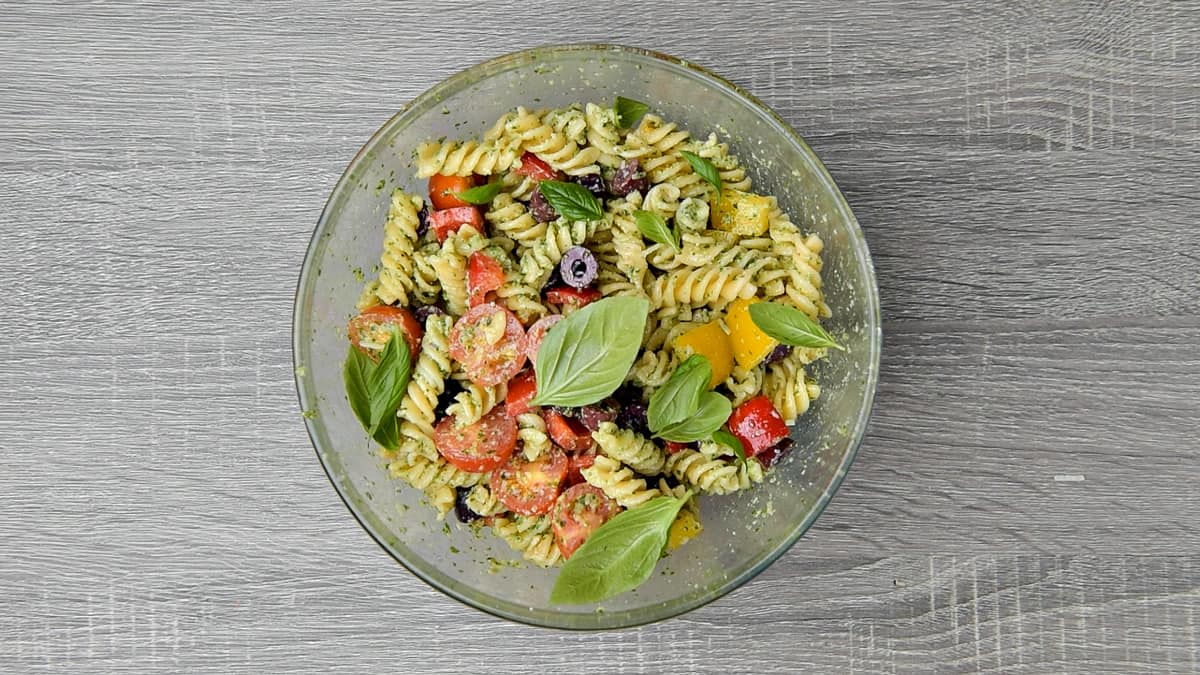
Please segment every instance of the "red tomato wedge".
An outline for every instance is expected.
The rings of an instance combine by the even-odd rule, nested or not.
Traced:
[[[591,447],[594,442],[590,432],[582,423],[555,410],[545,409],[543,415],[547,425],[547,431],[554,443],[566,450],[573,452],[584,451]]]
[[[450,333],[450,355],[462,364],[469,378],[478,385],[495,386],[508,381],[523,367],[527,359],[525,331],[520,322],[509,310],[494,303],[484,303],[468,310],[455,324]]]
[[[585,468],[592,466],[597,456],[597,449],[593,446],[586,450],[569,455],[569,467],[567,476],[565,481],[566,485],[574,485],[585,481],[581,471]]]
[[[595,530],[620,511],[619,505],[596,487],[588,484],[578,484],[565,490],[556,500],[551,523],[559,549],[564,558],[569,558]]]
[[[689,448],[689,444],[670,441],[665,441],[664,446],[667,454],[675,454]]]
[[[441,174],[435,174],[429,178],[429,193],[434,209],[451,209],[457,207],[471,206],[471,204],[460,199],[455,195],[475,186],[476,181],[474,176],[453,176]]]
[[[788,436],[788,427],[768,397],[760,395],[735,408],[728,421],[729,429],[741,442],[747,456],[754,456],[767,450]]]
[[[603,295],[598,289],[592,288],[577,289],[567,286],[562,286],[548,289],[545,294],[547,302],[559,304],[570,304],[577,305],[581,307],[600,299]]]
[[[527,176],[537,181],[554,179],[558,177],[558,172],[552,168],[549,164],[532,153],[527,152],[522,155],[519,166],[511,170],[511,173]]]
[[[560,450],[552,447],[537,460],[530,462],[520,453],[513,454],[504,465],[493,471],[490,480],[491,491],[501,503],[516,513],[531,516],[546,513],[553,506],[568,468],[567,456]]]
[[[480,232],[484,231],[484,221],[479,209],[473,206],[464,206],[435,211],[429,216],[429,222],[435,233],[439,242],[443,242],[452,233],[456,232],[464,225],[469,225]]]
[[[473,307],[481,304],[485,301],[487,293],[499,289],[504,282],[504,272],[499,262],[482,251],[476,251],[471,254],[468,260],[467,271],[467,288],[470,298],[469,304]]]
[[[495,408],[475,424],[459,426],[452,416],[445,417],[437,424],[434,434],[434,442],[440,454],[449,462],[463,471],[474,472],[484,472],[491,471],[501,466],[512,456],[517,441],[517,427],[515,421],[503,409]]]
[[[529,402],[536,394],[536,377],[533,370],[526,370],[515,376],[507,385],[506,406],[509,415],[515,417],[531,410]]]
[[[548,329],[566,317],[557,314],[544,317],[535,322],[528,330],[527,335],[527,351],[528,359],[532,362],[536,362],[536,355]]]
[[[384,305],[367,308],[348,323],[348,336],[351,343],[365,354],[377,360],[384,344],[390,337],[394,328],[399,328],[408,343],[411,361],[415,364],[420,347],[420,342],[423,332],[422,327],[408,310],[391,306]]]

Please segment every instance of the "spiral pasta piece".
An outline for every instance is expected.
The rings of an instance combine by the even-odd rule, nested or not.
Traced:
[[[643,209],[655,213],[666,219],[674,218],[679,206],[680,191],[677,187],[669,183],[661,183],[653,186],[647,191],[643,201]]]
[[[496,292],[497,299],[516,315],[523,324],[527,325],[548,314],[548,309],[541,299],[541,295],[537,288],[526,283],[519,272],[513,270],[505,271],[505,279],[501,286]]]
[[[491,526],[494,532],[515,550],[521,553],[525,559],[544,567],[548,567],[560,562],[562,558],[550,526],[550,518],[546,516],[531,517],[519,515],[510,517],[498,516],[493,519]]]
[[[494,230],[506,235],[519,245],[524,247],[532,246],[545,237],[547,226],[535,220],[522,203],[516,200],[509,193],[500,193],[491,203],[489,208],[484,217]]]
[[[624,508],[634,508],[659,495],[658,488],[648,487],[644,479],[636,477],[634,472],[619,461],[603,455],[597,455],[592,466],[581,469],[584,478],[589,484],[599,488],[608,496]]]
[[[600,153],[598,160],[600,164],[610,167],[615,167],[621,163],[620,151],[621,137],[614,109],[610,107],[602,107],[589,102],[585,107],[585,115],[587,127],[587,140],[590,145],[598,149]]]
[[[703,267],[675,270],[655,279],[648,292],[652,307],[659,308],[682,304],[695,305],[704,305],[720,310],[735,299],[753,297],[758,289],[753,283],[753,274],[734,268],[723,268],[707,265]]]
[[[382,300],[378,297],[379,283],[377,279],[369,282],[365,285],[356,303],[356,309],[360,311],[382,304]]]
[[[465,389],[455,397],[455,402],[448,406],[446,412],[454,417],[458,425],[470,425],[476,423],[499,403],[503,401],[508,390],[505,383],[494,386],[484,386],[468,381],[465,385]]]
[[[464,501],[467,507],[474,513],[480,516],[493,516],[504,512],[508,509],[495,497],[486,483],[480,483],[470,488]]]
[[[450,464],[438,455],[434,460],[417,455],[406,458],[402,457],[392,462],[387,466],[392,477],[404,480],[415,488],[424,492],[432,505],[439,511],[439,516],[444,516],[454,505],[456,496],[454,488],[474,486],[484,479],[485,474],[465,472]]]
[[[564,222],[560,220],[550,224],[544,237],[529,248],[521,255],[520,266],[523,282],[532,287],[539,288],[545,284],[554,266],[558,265],[567,249],[580,245],[594,232],[597,226],[597,221],[582,221]]]
[[[694,490],[708,494],[727,494],[738,489],[739,483],[737,467],[720,459],[709,458],[697,450],[685,449],[667,456],[665,470],[677,480]]]
[[[545,453],[549,451],[551,444],[545,421],[537,411],[528,411],[517,416],[516,420],[518,429],[517,436],[522,445],[522,451],[525,458],[530,461],[534,461]]]
[[[778,362],[767,366],[767,372],[763,380],[762,391],[772,402],[786,423],[790,425],[809,408],[812,400],[819,396],[820,390],[816,383],[808,378],[800,362],[804,356],[804,352],[795,352]]]
[[[724,384],[730,393],[733,406],[738,406],[756,396],[763,388],[764,373],[760,366],[748,370],[736,365]]]
[[[488,175],[505,171],[511,167],[520,156],[516,147],[501,147],[491,142],[480,143],[473,140],[462,141],[430,142],[419,144],[416,155],[417,178],[427,178],[436,174],[467,176],[475,174]]]
[[[644,351],[634,363],[627,377],[629,381],[644,388],[651,389],[663,386],[678,366],[680,362],[673,350],[669,349],[658,351]]]
[[[462,315],[467,309],[466,267],[467,259],[471,253],[485,247],[488,241],[473,228],[464,224],[457,232],[449,234],[441,246],[440,252],[432,261],[432,267],[436,273],[448,311],[457,316]]]
[[[571,137],[572,130],[563,125],[563,131],[554,128],[559,119],[543,117],[541,124],[521,134],[523,149],[536,155],[552,167],[569,175],[580,175],[600,172],[597,162],[600,156],[600,150],[594,147],[586,146],[581,148]]]
[[[642,205],[640,197],[635,193],[631,193],[627,198],[613,202],[610,206],[612,221],[610,230],[614,257],[610,260],[633,284],[643,285],[647,269],[644,238],[637,226],[634,214]]]
[[[625,464],[642,475],[654,475],[662,470],[666,457],[665,452],[654,443],[633,431],[619,428],[613,422],[601,422],[597,430],[591,434],[602,453]]]
[[[709,160],[718,170],[723,189],[734,189],[746,192],[751,190],[751,181],[735,156],[729,152],[728,144],[719,142],[715,134],[710,134],[708,138],[702,143],[696,145],[690,149],[699,156]]]
[[[407,195],[397,188],[393,191],[384,230],[384,240],[377,294],[384,304],[409,304],[409,297],[413,287],[413,262],[412,255],[417,239],[417,230],[420,223],[418,213],[421,203],[420,198]]]
[[[433,438],[433,429],[439,397],[444,390],[444,383],[451,370],[448,339],[451,323],[451,317],[440,315],[433,315],[427,318],[419,355],[412,370],[405,394],[398,409],[400,449],[402,456],[419,456],[429,460],[437,458],[438,454]]]

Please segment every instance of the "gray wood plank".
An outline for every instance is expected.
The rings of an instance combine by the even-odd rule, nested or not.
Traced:
[[[0,447],[0,670],[196,671],[389,670],[437,672],[585,669],[592,672],[1198,672],[1200,411],[1200,246],[1194,232],[1200,151],[1200,7],[1193,3],[774,3],[729,0],[717,14],[694,3],[665,1],[648,11],[627,0],[563,9],[547,0],[521,4],[309,2],[296,6],[119,2],[74,6],[29,1],[6,4],[0,27]],[[806,135],[841,184],[868,234],[879,275],[887,335],[877,409],[859,460],[826,514],[794,550],[744,588],[681,619],[610,634],[574,635],[503,623],[440,596],[393,563],[354,524],[311,455],[294,400],[287,332],[297,269],[324,197],[360,143],[404,102],[462,67],[518,47],[573,40],[617,41],[668,51],[714,68],[764,99]]]

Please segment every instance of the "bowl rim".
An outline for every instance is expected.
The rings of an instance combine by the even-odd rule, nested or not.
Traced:
[[[341,173],[324,205],[306,249],[293,300],[292,333],[293,374],[301,411],[317,409],[316,388],[310,398],[305,385],[308,374],[300,360],[302,335],[300,301],[314,271],[315,259],[335,202],[344,191],[354,171],[384,133],[390,132],[394,123],[414,107],[464,83],[469,83],[480,72],[535,61],[563,53],[586,52],[626,54],[686,69],[715,85],[725,88],[769,119],[776,131],[790,139],[813,160],[821,180],[832,193],[839,208],[844,211],[848,232],[856,241],[855,256],[866,277],[865,301],[874,330],[867,331],[870,354],[863,405],[853,426],[851,440],[832,479],[806,515],[779,543],[756,563],[706,593],[672,607],[669,611],[626,622],[589,625],[562,625],[511,612],[479,602],[453,588],[438,583],[397,555],[353,504],[323,456],[316,437],[315,420],[304,414],[305,428],[318,461],[339,498],[371,539],[399,564],[430,587],[466,605],[498,618],[533,626],[573,631],[614,630],[650,624],[679,616],[726,596],[751,580],[789,551],[824,511],[838,491],[863,442],[873,410],[879,375],[882,332],[878,284],[865,236],[844,195],[818,155],[789,123],[754,95],[721,76],[686,59],[643,48],[603,42],[584,42],[546,45],[514,51],[473,64],[445,78],[407,102],[370,136]],[[605,618],[621,617],[629,612],[603,612]]]

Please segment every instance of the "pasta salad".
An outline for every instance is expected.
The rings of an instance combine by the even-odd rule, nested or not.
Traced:
[[[653,113],[642,103],[619,97],[612,107],[592,103],[542,111],[516,108],[476,139],[430,141],[415,149],[416,177],[429,180],[426,196],[392,192],[377,278],[366,284],[347,330],[351,346],[345,366],[347,396],[353,411],[376,442],[392,476],[421,491],[443,518],[452,511],[461,522],[489,528],[526,559],[544,567],[565,563],[551,595],[554,602],[590,603],[633,588],[650,575],[655,561],[702,531],[697,497],[750,490],[793,445],[788,430],[821,392],[805,367],[840,347],[818,322],[831,314],[821,294],[821,238],[794,225],[772,196],[754,193],[746,169],[715,134],[700,138]]]

